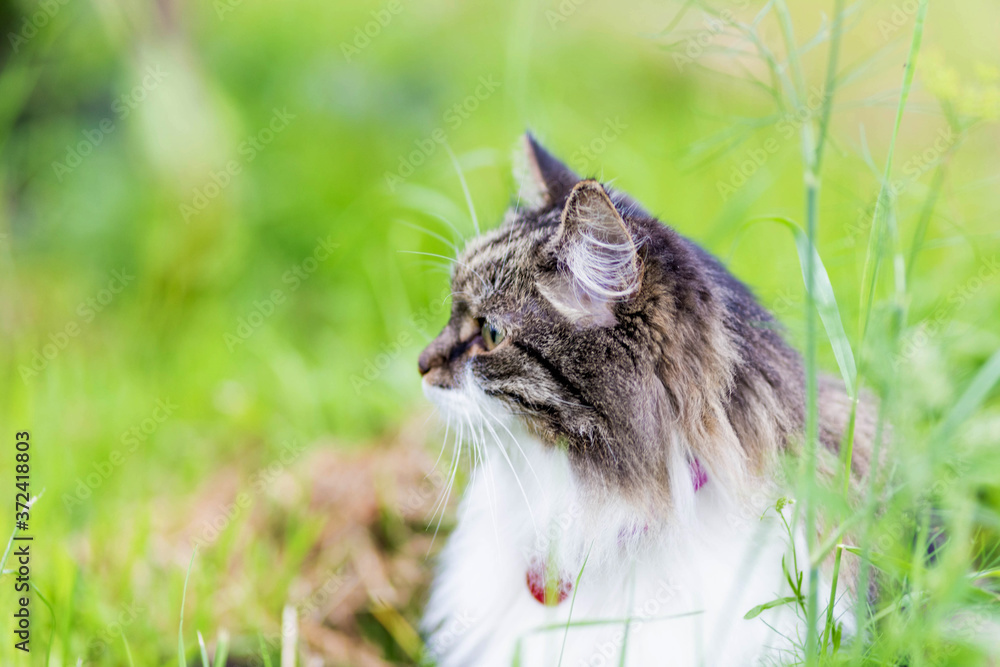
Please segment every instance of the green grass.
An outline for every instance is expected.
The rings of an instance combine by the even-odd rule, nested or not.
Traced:
[[[679,2],[660,4],[585,2],[553,24],[554,3],[407,4],[348,62],[342,48],[382,5],[299,0],[290,4],[210,3],[157,7],[67,3],[25,43],[0,42],[0,367],[0,422],[32,434],[32,494],[46,493],[32,511],[34,608],[31,656],[0,642],[3,665],[164,665],[257,659],[271,665],[284,606],[306,599],[334,572],[353,573],[350,558],[325,541],[331,508],[311,505],[289,480],[318,484],[306,468],[320,451],[369,456],[408,432],[434,446],[441,436],[425,423],[414,359],[446,317],[446,278],[432,255],[452,255],[450,244],[497,223],[513,192],[508,155],[521,131],[530,126],[555,153],[630,192],[657,214],[717,254],[779,314],[810,370],[840,373],[853,394],[878,396],[892,468],[851,500],[845,474],[830,489],[815,482],[815,383],[811,380],[806,458],[793,477],[798,522],[834,526],[813,562],[793,564],[807,615],[822,631],[802,639],[803,664],[988,664],[976,633],[995,621],[1000,497],[1000,292],[997,171],[998,7],[984,0],[898,13],[892,3]],[[421,584],[395,609],[364,595],[344,631],[390,662],[415,663]],[[884,594],[857,613],[868,640],[840,639],[828,607],[850,566],[877,577]],[[380,552],[401,559],[408,543],[434,532],[411,527],[383,490],[371,532]],[[447,147],[438,146],[393,193],[385,179],[437,127],[447,128]],[[192,556],[192,546],[213,511],[243,492],[252,500]],[[502,84],[454,128],[444,114],[490,75]],[[182,212],[232,158],[241,171],[186,223]],[[296,116],[249,160],[240,143],[269,125],[277,108]],[[114,127],[66,174],[52,167],[111,118]],[[38,6],[24,2],[0,7],[1,33],[17,35]],[[123,118],[114,102],[137,90],[155,64],[166,73]],[[919,545],[942,527],[951,538],[935,563],[926,562]],[[30,371],[34,354],[78,325],[41,371]],[[273,477],[268,473],[292,438],[306,448]],[[134,277],[96,309],[115,270]],[[598,151],[591,145],[611,120],[625,128]],[[572,642],[577,620],[542,630]],[[835,562],[841,574],[830,588],[816,584]],[[315,254],[325,238],[338,246],[321,262]],[[5,485],[11,449],[0,449]],[[934,147],[946,127],[956,138]],[[838,466],[848,470],[852,440]],[[199,656],[184,652],[198,638]]]

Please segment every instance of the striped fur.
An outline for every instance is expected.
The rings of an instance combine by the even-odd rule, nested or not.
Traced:
[[[592,497],[632,509],[636,525],[652,525],[692,503],[688,466],[698,461],[716,487],[732,498],[749,498],[762,488],[773,488],[777,457],[800,450],[805,410],[805,381],[800,355],[783,340],[779,324],[746,287],[709,253],[644,211],[634,200],[593,180],[582,180],[529,137],[525,138],[525,160],[534,205],[511,210],[500,227],[471,240],[454,263],[452,316],[442,332],[423,352],[418,363],[426,385],[436,397],[473,393],[517,419],[532,437],[554,451],[564,451],[576,485]],[[820,383],[820,437],[831,458],[837,454],[851,406],[839,381],[824,377]],[[854,448],[854,474],[860,478],[867,473],[874,427],[870,406],[860,406]],[[493,349],[482,336],[484,326],[503,333],[503,340]]]
[[[686,458],[699,458],[713,476],[727,481],[737,491],[763,474],[780,451],[795,444],[803,427],[804,383],[800,355],[782,340],[778,324],[745,287],[708,253],[643,211],[626,196],[576,176],[529,138],[527,152],[542,205],[510,215],[502,226],[470,241],[455,263],[453,316],[420,358],[429,383],[453,386],[457,372],[469,366],[478,385],[524,419],[547,443],[566,447],[580,476],[646,504],[668,504],[671,500],[669,475],[665,467],[674,432],[682,432]],[[825,446],[836,452],[850,405],[835,381],[823,380],[822,433]],[[485,319],[507,332],[505,341],[487,354],[476,324]],[[863,467],[871,419],[863,413],[855,446],[857,465]],[[586,250],[596,242],[607,252],[604,258]],[[581,190],[589,200],[580,207]]]

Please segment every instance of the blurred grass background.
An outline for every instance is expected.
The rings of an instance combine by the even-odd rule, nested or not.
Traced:
[[[818,103],[782,116],[767,90],[768,70],[752,50],[695,3],[589,0],[553,2],[320,2],[55,1],[0,4],[0,309],[4,485],[10,490],[15,431],[32,432],[32,492],[46,491],[32,513],[33,580],[56,612],[35,604],[31,659],[0,643],[0,663],[17,665],[127,664],[124,635],[137,665],[173,664],[185,568],[200,538],[186,603],[187,646],[228,629],[237,659],[280,628],[281,610],[344,576],[360,576],[363,592],[327,599],[308,612],[319,633],[303,640],[306,664],[411,662],[430,544],[421,523],[434,499],[420,484],[437,436],[420,393],[414,359],[447,316],[445,269],[432,258],[400,251],[449,254],[450,247],[418,227],[449,237],[473,230],[460,181],[440,136],[457,157],[482,224],[495,225],[515,192],[509,161],[518,136],[528,127],[579,172],[608,179],[719,256],[771,306],[801,345],[805,303],[795,246],[778,226],[742,227],[753,216],[782,215],[804,222],[799,118],[815,119]],[[1000,404],[994,389],[939,456],[922,444],[1000,343],[999,164],[1000,6],[987,0],[931,5],[920,60],[895,155],[896,214],[904,247],[927,232],[909,259],[908,313],[899,354],[872,338],[871,384],[891,388],[908,488],[933,491],[966,524],[996,528],[1000,489]],[[852,342],[856,344],[865,254],[917,2],[850,4],[822,189],[818,244]],[[791,9],[808,87],[821,92],[831,7],[797,2]],[[926,621],[920,641],[963,646],[945,659],[985,665],[984,650],[964,635],[955,639],[940,617]],[[906,656],[914,625],[887,626],[884,656]],[[949,604],[963,603],[954,583],[973,559],[967,552],[936,585]],[[715,8],[751,22],[764,3],[738,0]],[[385,479],[416,490],[418,502],[390,501]],[[382,560],[386,576],[365,575],[360,552]],[[762,22],[759,34],[781,54],[777,24]],[[828,345],[820,345],[821,365],[837,369]],[[877,304],[874,329],[891,315]]]

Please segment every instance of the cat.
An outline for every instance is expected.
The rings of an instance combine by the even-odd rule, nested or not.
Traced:
[[[442,667],[462,665],[718,665],[777,664],[792,657],[805,640],[804,621],[793,604],[778,605],[746,620],[751,608],[791,594],[782,567],[807,568],[806,540],[782,502],[780,456],[802,450],[806,387],[801,356],[783,340],[780,327],[746,287],[713,256],[649,214],[626,194],[576,174],[528,134],[523,139],[518,199],[499,227],[470,240],[453,265],[451,318],[417,361],[425,394],[442,411],[459,448],[469,446],[475,463],[454,530],[442,552],[423,622],[429,655]],[[833,468],[852,405],[840,382],[824,376],[818,382],[821,471]],[[870,409],[862,404],[857,416],[851,473],[858,479],[867,473],[874,427]],[[833,611],[851,633],[850,586]]]

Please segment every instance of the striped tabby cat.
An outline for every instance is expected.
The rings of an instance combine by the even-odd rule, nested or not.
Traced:
[[[459,443],[472,447],[475,466],[455,530],[444,551],[423,624],[430,651],[440,665],[733,665],[781,663],[804,637],[804,624],[792,605],[779,606],[747,621],[743,615],[755,606],[790,594],[780,562],[794,551],[800,564],[807,562],[805,535],[787,532],[774,502],[785,493],[777,473],[779,456],[801,450],[806,394],[801,356],[784,341],[772,315],[714,257],[650,215],[625,194],[575,174],[526,135],[519,201],[498,228],[470,241],[454,264],[451,319],[418,359],[425,393],[442,411]],[[839,382],[824,377],[819,384],[820,432],[827,458],[834,462],[851,405]],[[857,477],[866,473],[873,428],[869,412],[861,410],[852,460]],[[846,596],[835,610],[842,615],[851,605]]]

